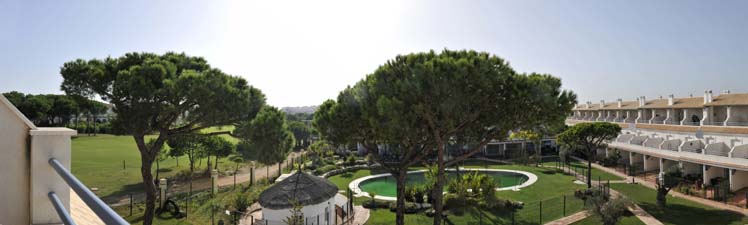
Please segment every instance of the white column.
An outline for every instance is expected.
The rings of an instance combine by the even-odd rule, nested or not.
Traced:
[[[726,126],[728,126],[728,122],[730,121],[731,115],[732,114],[731,111],[731,106],[727,106],[726,109],[726,118],[723,125]]]
[[[70,211],[70,206],[69,202],[71,190],[67,184],[49,163],[50,158],[55,158],[66,168],[70,171],[71,155],[71,136],[75,136],[77,131],[65,128],[40,128],[30,131],[31,138],[30,161],[30,204],[31,224],[61,224],[62,222],[55,210],[48,197],[48,193],[55,192],[63,204],[64,207]]]
[[[684,118],[680,121],[680,125],[684,125],[684,123],[690,119],[688,113],[688,109],[683,109],[683,112]]]

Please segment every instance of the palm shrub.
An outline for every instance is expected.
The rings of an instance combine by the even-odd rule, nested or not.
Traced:
[[[405,189],[404,197],[407,203],[408,201],[413,202],[414,200],[414,187],[412,186],[406,186],[406,191]]]
[[[423,199],[424,193],[425,188],[421,186],[416,186],[418,187],[414,187],[413,192],[414,190],[413,197],[415,198],[415,202],[420,204],[424,203],[424,197]]]

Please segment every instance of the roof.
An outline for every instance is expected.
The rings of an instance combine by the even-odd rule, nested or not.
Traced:
[[[738,105],[748,105],[748,93],[738,93],[736,94],[722,94],[718,96],[715,97],[712,102],[704,104],[706,106],[717,106]]]
[[[636,101],[623,101],[622,104],[621,108],[618,109],[626,109],[631,110],[638,109],[638,102]]]
[[[687,98],[678,98],[674,99],[674,103],[672,107],[675,108],[703,108],[704,104],[704,98],[702,97],[691,97]]]
[[[604,110],[613,109],[618,109],[618,107],[617,102],[614,102],[610,103],[605,103],[602,109]]]
[[[263,208],[276,209],[285,209],[292,208],[291,200],[294,200],[302,205],[312,205],[324,202],[332,198],[338,193],[338,187],[326,179],[301,172],[297,172],[279,182],[262,192],[259,197],[259,203]]]
[[[640,107],[641,108],[650,108],[648,109],[655,108],[669,108],[668,103],[668,99],[654,99],[656,100],[651,100],[646,102],[644,106]]]

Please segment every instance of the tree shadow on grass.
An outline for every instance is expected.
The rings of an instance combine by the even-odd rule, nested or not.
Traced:
[[[136,195],[144,193],[144,190],[142,182],[137,183],[129,184],[123,186],[118,190],[108,195],[104,196],[100,198],[107,203],[114,203],[118,202],[121,198],[126,197],[130,194]]]

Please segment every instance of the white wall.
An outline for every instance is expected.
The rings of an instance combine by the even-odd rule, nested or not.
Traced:
[[[659,171],[660,169],[660,158],[655,157],[651,156],[645,156],[643,162],[644,171]]]
[[[317,222],[316,216],[319,215],[319,219],[320,225],[334,224],[335,220],[335,205],[342,206],[345,210],[346,198],[338,193],[336,196],[324,202],[315,205],[305,206],[301,210],[305,218],[310,217],[308,225],[318,225]],[[262,208],[263,220],[269,220],[268,225],[286,225],[282,221],[286,219],[290,214],[290,209],[272,209]],[[325,212],[325,208],[328,208],[329,217],[329,223],[326,221],[324,216]]]
[[[737,170],[738,171],[730,172],[731,176],[730,181],[731,181],[730,190],[732,191],[736,191],[743,188],[748,187],[748,173],[747,171],[743,171]]]
[[[0,163],[0,181],[4,184],[0,186],[0,224],[30,224],[29,203],[29,139],[28,137],[30,128],[7,104],[0,103],[0,146],[0,152],[2,152],[2,163]]]
[[[710,180],[714,178],[721,177],[725,177],[725,168],[712,166],[705,166],[704,168],[704,172],[703,176],[704,180],[704,184],[710,184]]]

